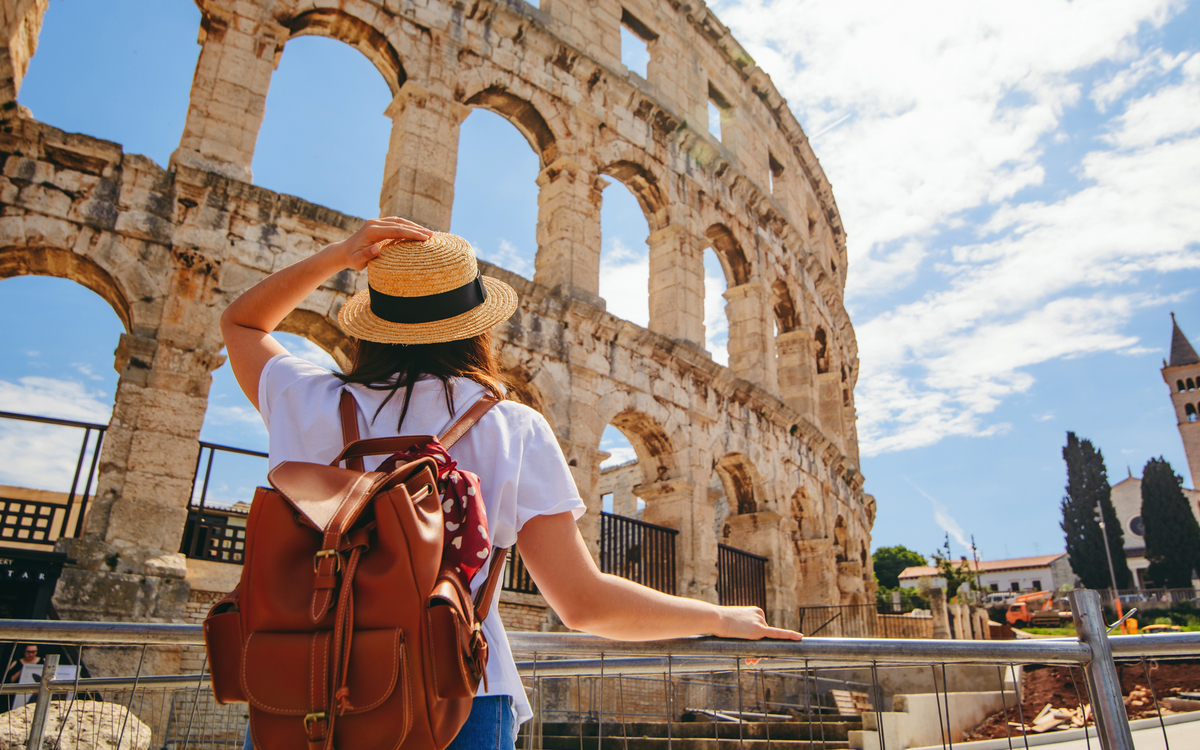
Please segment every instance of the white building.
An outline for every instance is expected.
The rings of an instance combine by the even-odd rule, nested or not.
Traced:
[[[1050,555],[980,562],[968,561],[969,566],[979,573],[979,586],[983,591],[1004,592],[1014,592],[1048,590],[1056,590],[1064,586],[1074,586],[1076,581],[1065,552]],[[946,582],[937,569],[929,566],[907,567],[898,577],[902,586],[935,587],[945,587]]]
[[[1141,516],[1141,490],[1142,480],[1131,476],[1112,487],[1111,497],[1124,537],[1124,549],[1128,566],[1139,588],[1146,588],[1145,573],[1150,563],[1145,557],[1144,527]],[[1184,488],[1183,492],[1194,515],[1200,523],[1200,491]]]

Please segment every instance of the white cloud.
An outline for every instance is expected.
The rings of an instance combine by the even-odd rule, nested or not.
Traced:
[[[0,419],[0,454],[5,458],[0,464],[0,483],[29,488],[66,492],[70,488],[83,438],[83,431],[76,428]],[[12,382],[0,380],[0,410],[39,416],[45,416],[106,425],[111,416],[112,406],[111,398],[78,382],[31,376]],[[91,447],[84,461],[85,468],[90,465]],[[97,438],[94,432],[88,443],[93,449]],[[79,488],[81,492],[87,478],[82,478]]]
[[[291,334],[276,332],[273,336],[291,353],[314,364],[332,371],[340,372],[340,368],[334,359],[329,354],[314,343],[304,338]]]
[[[602,469],[636,460],[636,453],[632,447],[612,447],[602,449],[610,453],[610,457],[601,462],[600,467]]]
[[[112,407],[112,397],[95,390],[90,390],[80,382],[28,375],[14,382],[0,380],[0,410],[26,414],[102,424],[106,425],[111,417]]]
[[[705,295],[704,304],[705,346],[716,363],[727,366],[729,358],[728,351],[728,321],[725,308],[726,302],[723,295],[727,288],[726,280],[723,275],[714,275],[706,269],[704,284]]]
[[[510,241],[502,238],[497,249],[484,248],[474,245],[479,258],[526,278],[532,278],[534,268],[532,251],[523,251]]]
[[[1044,0],[998,3],[838,3],[830,1],[723,0],[715,10],[777,84],[801,119],[833,184],[850,241],[849,306],[879,297],[872,306],[888,310],[870,320],[855,316],[862,366],[857,395],[860,440],[865,455],[932,444],[949,435],[988,436],[1011,428],[987,419],[1004,399],[1032,387],[1031,365],[1098,352],[1133,354],[1146,350],[1125,328],[1136,309],[1165,302],[1138,287],[1144,276],[1200,268],[1200,119],[1200,54],[1139,49],[1139,37],[1167,23],[1183,4],[1174,0]],[[1043,153],[1057,143],[1093,148],[1079,160],[1068,191],[1038,201],[1020,198],[1022,189],[1044,183]],[[1092,109],[1109,113],[1098,140],[1063,130],[1064,113]],[[897,306],[886,299],[917,279],[925,285]],[[1085,83],[1100,64],[1115,70],[1093,85]]]
[[[599,295],[605,300],[607,312],[644,327],[648,326],[649,268],[648,248],[644,246],[636,251],[624,243],[618,236],[609,241],[600,259]]]
[[[931,503],[934,513],[934,520],[937,525],[964,547],[970,548],[971,544],[966,534],[957,521],[949,512],[944,504],[933,497],[905,476],[907,482]]]

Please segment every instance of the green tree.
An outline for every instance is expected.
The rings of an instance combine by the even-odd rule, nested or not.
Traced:
[[[1085,588],[1104,589],[1109,587],[1111,578],[1105,549],[1106,537],[1116,578],[1116,588],[1131,588],[1132,578],[1125,558],[1123,533],[1111,500],[1111,490],[1102,453],[1094,448],[1088,439],[1079,440],[1074,432],[1067,432],[1067,443],[1062,452],[1067,468],[1066,494],[1061,503],[1063,519],[1060,525],[1066,536],[1066,548],[1073,571],[1081,580]],[[1104,533],[1096,518],[1097,506],[1101,509],[1105,523]]]
[[[972,564],[965,556],[961,556],[958,564],[954,564],[947,533],[942,549],[933,553],[934,565],[938,570],[940,576],[946,580],[946,597],[951,598],[956,596],[960,587],[964,583],[969,583],[972,589],[976,588],[978,574]]]
[[[1144,527],[1145,555],[1151,562],[1146,576],[1158,586],[1169,588],[1191,588],[1192,571],[1200,569],[1200,528],[1182,491],[1182,478],[1175,473],[1169,463],[1160,457],[1149,461],[1143,470],[1141,515]]]
[[[880,586],[890,589],[896,588],[899,584],[898,576],[908,567],[925,566],[927,562],[924,556],[919,553],[900,545],[889,547],[882,547],[876,550],[872,556],[875,575]]]

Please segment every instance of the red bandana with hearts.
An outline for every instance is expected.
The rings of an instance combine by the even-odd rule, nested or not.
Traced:
[[[444,447],[436,439],[428,443],[394,454],[383,461],[376,471],[391,472],[399,465],[425,457],[433,458],[438,468],[438,486],[441,493],[444,530],[442,569],[456,571],[461,577],[463,584],[467,587],[486,561],[491,551],[486,518],[479,477],[473,473],[459,469]]]

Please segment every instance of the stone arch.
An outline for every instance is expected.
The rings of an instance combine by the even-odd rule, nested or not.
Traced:
[[[543,415],[547,416],[547,400],[538,385],[534,382],[535,374],[530,372],[525,366],[505,370],[505,379],[504,384],[509,398],[533,409]]]
[[[1177,380],[1177,386],[1178,392],[1183,392],[1186,390],[1185,385],[1183,380]]]
[[[669,202],[661,181],[654,173],[636,161],[620,159],[608,164],[600,170],[602,174],[610,176],[621,181],[633,194],[644,212],[651,234],[669,225]]]
[[[780,277],[771,283],[772,305],[779,334],[789,332],[800,327],[800,317],[787,282]]]
[[[283,319],[276,329],[281,332],[297,335],[315,344],[331,356],[343,371],[351,365],[355,346],[354,339],[345,334],[331,318],[309,310],[296,309]]]
[[[487,86],[469,96],[464,95],[461,100],[464,105],[486,109],[497,113],[513,124],[526,138],[535,152],[539,155],[542,168],[552,163],[559,157],[557,138],[546,119],[536,106],[529,100],[518,95],[502,84],[495,83]],[[456,91],[456,99],[461,93]]]
[[[815,350],[814,355],[816,359],[818,374],[823,374],[829,371],[829,363],[830,359],[829,355],[828,338],[826,333],[823,327],[818,327],[814,335]]]
[[[1195,389],[1195,385],[1192,378],[1188,378],[1186,383],[1187,385],[1187,390],[1190,391]]]
[[[720,223],[709,226],[705,233],[705,237],[709,240],[721,263],[727,279],[727,286],[731,288],[747,283],[752,275],[752,264],[748,261],[741,245],[727,226]]]
[[[371,61],[384,78],[393,95],[397,94],[408,78],[399,53],[386,36],[369,23],[339,8],[315,8],[295,16],[284,23],[290,34],[290,38],[307,35],[328,37],[345,43],[355,48]]]
[[[606,422],[620,431],[627,438],[634,449],[643,472],[643,481],[648,484],[669,479],[673,467],[675,448],[670,438],[659,422],[644,412],[630,408],[619,413]]]
[[[1193,404],[1189,403],[1185,405],[1185,420],[1190,423],[1197,421],[1198,415],[1196,407]]]
[[[134,319],[133,308],[121,282],[95,262],[68,250],[24,247],[0,249],[0,279],[26,275],[48,276],[68,279],[75,282],[97,294],[112,307],[127,332],[134,331]]]
[[[721,481],[727,497],[730,501],[730,509],[739,515],[753,513],[759,510],[759,494],[757,490],[761,483],[758,473],[753,464],[745,454],[732,453],[726,455],[717,462],[714,469]]]
[[[839,514],[836,518],[833,532],[835,551],[836,549],[836,563],[843,563],[849,561],[848,551],[849,543],[849,534],[845,520],[843,516]]]

